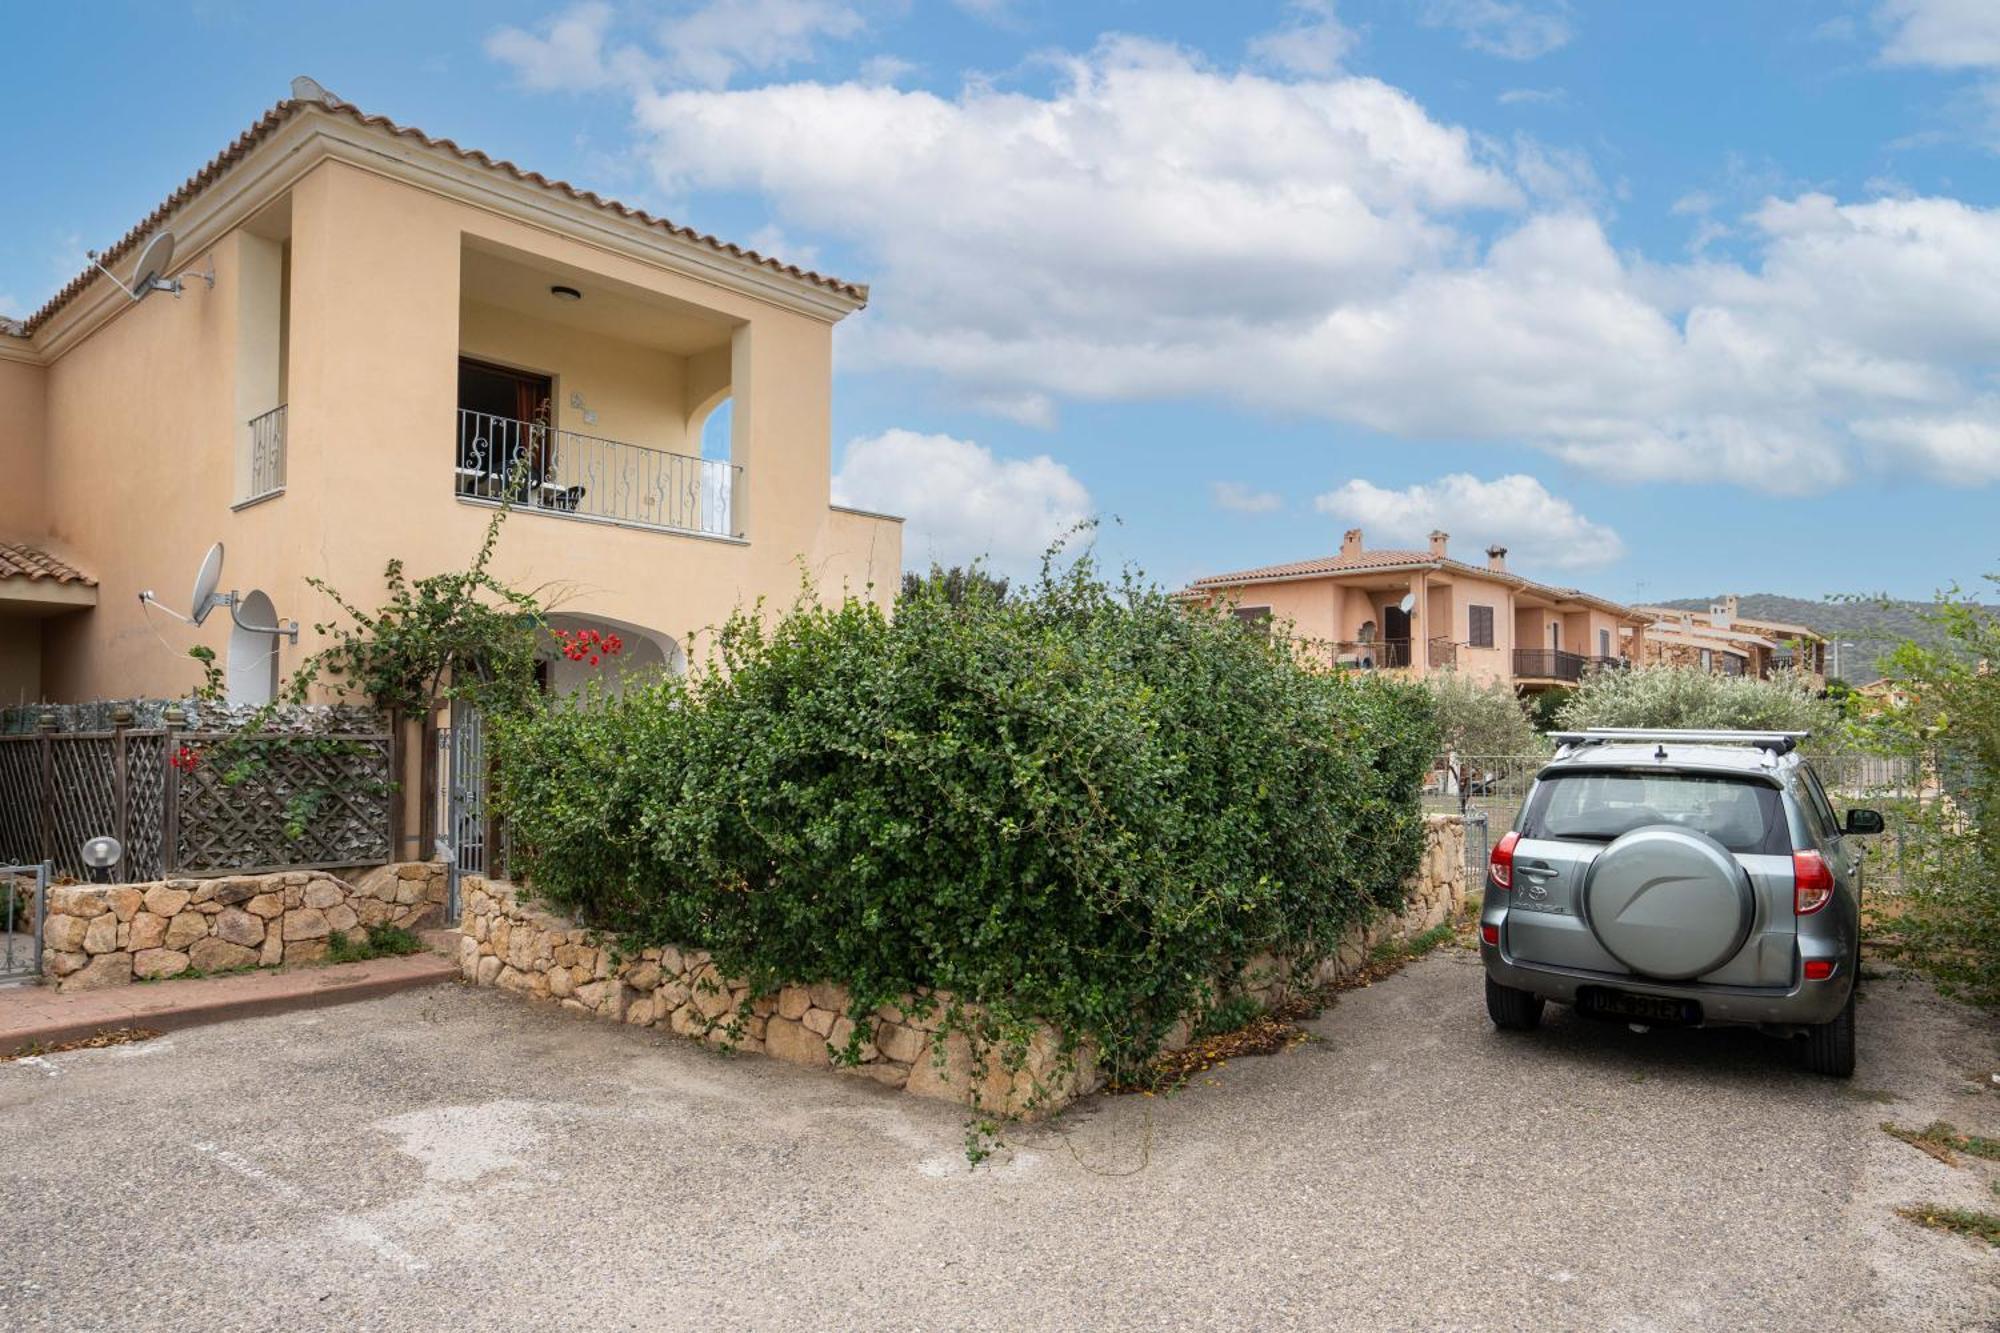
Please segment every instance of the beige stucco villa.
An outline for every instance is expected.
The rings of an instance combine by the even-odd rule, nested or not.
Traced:
[[[1648,618],[1631,608],[1580,591],[1536,582],[1507,569],[1505,548],[1488,548],[1484,565],[1461,561],[1449,555],[1449,534],[1432,532],[1427,550],[1366,548],[1361,529],[1350,529],[1336,554],[1195,579],[1181,595],[1186,600],[1227,603],[1245,621],[1270,624],[1337,668],[1425,673],[1453,668],[1481,681],[1504,681],[1527,693],[1577,683],[1591,670],[1625,665],[1625,634],[1643,630]]]
[[[502,495],[515,492],[495,571],[513,585],[554,589],[562,622],[617,629],[633,665],[677,665],[689,636],[759,598],[788,601],[800,587],[801,563],[825,595],[893,596],[901,562],[899,521],[829,504],[832,327],[867,301],[866,287],[801,270],[361,111],[304,81],[100,257],[114,278],[88,269],[31,316],[0,325],[0,704],[184,694],[200,680],[186,648],[205,642],[226,662],[232,698],[257,702],[316,644],[312,626],[333,612],[306,580],[319,577],[366,606],[381,599],[384,561],[400,557],[414,576],[465,564]],[[221,588],[242,593],[235,626],[224,610],[196,629],[139,600],[142,589],[182,612],[203,553],[217,540],[227,548]],[[136,301],[123,289],[146,240],[169,229],[176,242],[165,289]],[[306,626],[297,646],[256,629],[275,615]]]

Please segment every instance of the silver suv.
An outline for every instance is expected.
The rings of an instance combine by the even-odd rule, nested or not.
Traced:
[[[1810,764],[1796,752],[1803,733],[1594,730],[1556,735],[1557,757],[1540,771],[1514,826],[1492,849],[1480,919],[1488,1014],[1501,1029],[1533,1029],[1549,1000],[1572,1005],[1583,1015],[1649,1026],[1752,1025],[1777,1036],[1802,1037],[1806,1068],[1839,1078],[1852,1075],[1862,859],[1854,836],[1882,831],[1883,817],[1873,810],[1850,809],[1840,822]]]

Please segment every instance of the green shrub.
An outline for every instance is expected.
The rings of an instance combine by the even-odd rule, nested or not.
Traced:
[[[422,949],[422,941],[407,928],[386,923],[380,923],[366,927],[360,939],[338,930],[330,934],[325,961],[332,963],[345,963],[412,954]]]
[[[852,991],[856,1016],[900,995],[934,987],[987,1010],[1017,1041],[1032,1019],[1096,1041],[1116,1069],[1143,1062],[1178,1016],[1204,1002],[1217,972],[1269,948],[1311,960],[1376,909],[1397,907],[1423,844],[1417,789],[1436,749],[1427,697],[1416,687],[1314,671],[1224,614],[1183,608],[1133,580],[1108,588],[1083,563],[1002,600],[983,587],[923,581],[905,593],[892,620],[870,603],[802,604],[769,625],[740,614],[718,632],[716,661],[687,679],[496,721],[497,798],[513,833],[514,865],[542,898],[637,945],[670,942],[709,948],[723,969],[763,986],[783,980],[840,982]]]
[[[2000,1007],[2000,831],[2000,662],[2000,614],[1953,588],[1923,617],[1931,631],[1928,644],[1905,642],[1884,659],[1888,679],[1908,702],[1879,709],[1865,725],[1876,745],[1917,760],[1922,777],[1921,798],[1898,819],[1904,893],[1888,951],[1929,971],[1946,993],[1989,1007]]]
[[[1558,719],[1563,728],[1614,727],[1812,731],[1815,749],[1838,745],[1844,737],[1844,717],[1841,705],[1819,697],[1807,679],[1795,673],[1781,673],[1768,680],[1752,676],[1722,676],[1694,667],[1662,665],[1623,671],[1604,671],[1590,674],[1559,706]]]

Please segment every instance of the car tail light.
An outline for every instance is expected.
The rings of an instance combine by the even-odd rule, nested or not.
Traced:
[[[1835,884],[1831,870],[1822,854],[1815,850],[1801,850],[1793,853],[1795,885],[1795,914],[1802,916],[1816,912],[1823,908],[1833,896]]]
[[[1830,960],[1807,960],[1804,964],[1804,975],[1807,980],[1826,980],[1832,976],[1834,969],[1834,962]]]
[[[1494,886],[1503,890],[1511,890],[1514,854],[1520,836],[1517,831],[1508,831],[1492,849],[1489,861],[1489,875]]]
[[[1497,946],[1499,941],[1499,927],[1495,924],[1482,924],[1481,929],[1482,938],[1485,944]]]

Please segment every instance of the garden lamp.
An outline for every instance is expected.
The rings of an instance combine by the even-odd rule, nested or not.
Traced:
[[[112,882],[111,871],[122,859],[124,850],[120,841],[113,836],[101,835],[88,839],[81,847],[81,857],[85,865],[91,872],[91,880],[99,882]]]

